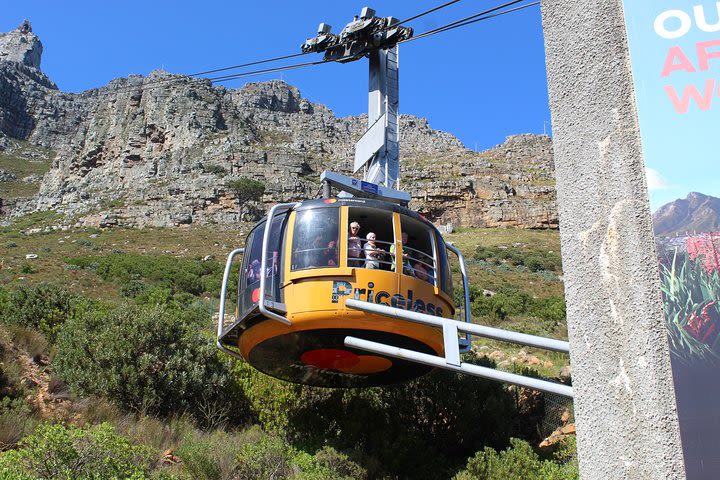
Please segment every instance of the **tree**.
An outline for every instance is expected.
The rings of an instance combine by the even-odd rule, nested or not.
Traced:
[[[236,180],[231,180],[226,183],[226,187],[230,190],[237,196],[240,212],[240,218],[242,219],[245,208],[245,204],[249,201],[260,201],[265,191],[265,186],[262,182],[248,178],[244,177]]]

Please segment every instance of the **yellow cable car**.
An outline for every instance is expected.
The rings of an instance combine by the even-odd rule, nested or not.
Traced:
[[[344,346],[344,337],[351,336],[440,356],[444,354],[443,333],[441,329],[346,308],[345,300],[350,298],[451,319],[455,312],[446,244],[437,229],[420,215],[400,205],[362,198],[310,200],[294,204],[276,206],[249,234],[240,270],[236,321],[226,329],[219,324],[219,347],[236,355],[228,346],[238,347],[240,356],[262,372],[284,380],[316,386],[339,387],[375,386],[404,381],[425,374],[431,367],[405,360],[367,353]]]

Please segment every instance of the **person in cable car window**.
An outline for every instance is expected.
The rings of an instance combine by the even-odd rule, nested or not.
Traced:
[[[326,243],[321,234],[317,234],[314,238],[310,249],[307,250],[306,255],[306,267],[321,267],[326,265],[325,255]]]
[[[277,251],[273,251],[271,260],[269,265],[266,270],[266,277],[271,277],[277,275],[278,271],[278,253]]]
[[[403,272],[405,275],[414,276],[413,268],[410,263],[410,258],[409,254],[406,250],[403,254]],[[396,247],[394,243],[390,247],[390,253],[392,257],[391,261],[392,263],[391,267],[392,271],[396,271]],[[403,246],[407,245],[409,236],[407,232],[402,232],[401,237]]]
[[[370,231],[367,235],[367,242],[363,248],[365,252],[366,261],[365,262],[365,267],[369,269],[379,269],[380,265],[379,261],[385,252],[385,251],[378,247],[375,242],[376,240],[376,234]]]
[[[331,267],[337,266],[338,262],[338,254],[336,242],[335,240],[331,240],[328,244],[326,248],[323,253],[323,265]]]
[[[428,278],[427,271],[423,264],[419,262],[416,262],[413,266],[416,278],[420,279],[421,280],[427,281]]]
[[[432,284],[434,283],[434,278],[432,270],[424,265],[424,264],[420,262],[416,262],[413,266],[414,273],[416,278],[426,281]]]
[[[247,279],[247,283],[249,284],[260,281],[260,267],[261,267],[259,259],[253,259],[248,267],[246,275]]]
[[[364,265],[364,260],[362,260],[365,256],[363,252],[362,240],[359,236],[360,228],[360,224],[357,222],[352,222],[349,227],[348,248],[348,265],[351,267],[360,267]]]

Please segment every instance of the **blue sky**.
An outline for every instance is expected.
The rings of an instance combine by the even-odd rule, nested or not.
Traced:
[[[704,7],[706,24],[718,24],[718,11],[715,1],[699,0],[624,0],[641,130],[646,166],[651,169],[649,181],[651,206],[654,210],[663,204],[678,198],[683,198],[693,191],[720,197],[720,184],[717,173],[718,155],[718,127],[720,123],[720,98],[717,93],[720,82],[720,58],[709,58],[706,70],[702,71],[698,62],[697,43],[720,39],[720,33],[699,30],[692,8],[697,5]],[[672,86],[680,98],[688,85],[694,85],[702,95],[707,81],[715,82],[709,107],[703,110],[692,100],[685,114],[678,113],[665,90],[665,86]],[[677,38],[665,38],[656,32],[655,19],[667,10],[678,10],[686,12],[691,24],[686,34]],[[671,60],[672,65],[686,65],[685,70],[671,69],[667,76],[661,76],[671,47],[680,47],[689,64],[674,55]],[[660,31],[666,36],[674,32],[682,33],[682,15],[669,15]],[[720,52],[720,46],[705,49],[710,52]]]
[[[404,19],[446,2],[442,0],[399,0],[388,2],[310,0],[305,2],[272,0],[262,2],[131,0],[121,2],[28,0],[0,0],[0,32],[16,28],[27,17],[44,45],[42,69],[64,91],[77,92],[107,84],[113,78],[147,73],[159,67],[174,73],[189,73],[299,52],[300,43],[314,35],[321,20],[332,25],[336,34],[365,5],[375,8],[378,15]],[[432,127],[456,134],[468,148],[486,149],[502,142],[508,134],[551,132],[539,6],[534,7],[400,46],[401,112],[428,118]],[[362,114],[367,110],[367,64],[365,60],[347,64],[331,64],[230,82],[223,85],[237,89],[244,82],[280,78],[294,85],[310,100],[328,105],[339,116]],[[495,6],[501,2],[466,0],[410,23],[417,34]],[[289,62],[305,62],[307,56]]]

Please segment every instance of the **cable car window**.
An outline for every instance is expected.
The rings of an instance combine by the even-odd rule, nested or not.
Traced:
[[[291,270],[293,271],[316,268],[330,268],[337,267],[339,262],[338,242],[339,238],[339,208],[321,208],[297,211],[296,215],[292,246]]]
[[[437,271],[434,250],[435,241],[433,228],[422,222],[409,217],[401,216],[401,226],[402,230],[401,234],[403,242],[403,274],[410,275],[435,285],[437,278]]]
[[[452,278],[446,245],[444,239],[437,233],[437,247],[439,267],[438,269],[441,273],[439,280],[440,280],[440,288],[446,293],[452,297],[453,295],[453,289]]]
[[[239,283],[239,310],[241,314],[254,307],[259,299],[259,287],[261,275],[261,256],[265,222],[257,225],[249,235],[246,245],[246,250],[241,269]],[[287,215],[280,215],[274,219],[270,232],[270,236],[268,244],[268,255],[266,272],[268,297],[277,302],[283,302],[282,293],[280,289],[282,270],[281,244],[284,234]]]
[[[357,207],[349,207],[348,242],[348,266],[353,267],[386,270],[393,270],[395,254],[394,243],[394,231],[392,213],[376,209]]]

